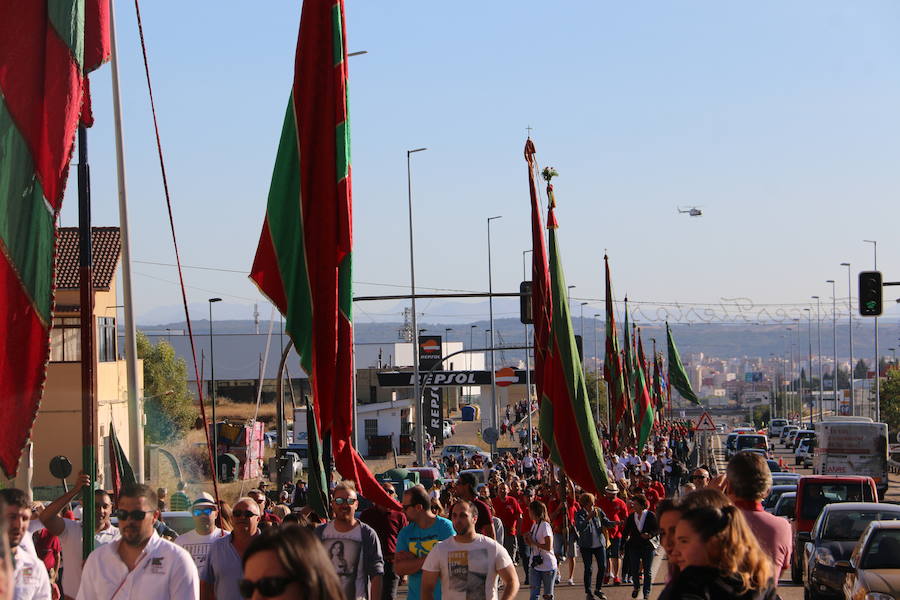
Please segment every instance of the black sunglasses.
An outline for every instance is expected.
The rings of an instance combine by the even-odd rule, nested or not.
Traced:
[[[281,595],[289,584],[294,580],[289,578],[269,577],[264,577],[254,582],[247,579],[240,580],[238,584],[240,593],[243,598],[251,598],[256,590],[264,597],[272,597]]]
[[[118,509],[120,510],[116,510],[114,514],[119,521],[123,521],[128,519],[136,521],[140,521],[144,520],[149,511],[145,511],[137,510],[128,511],[123,509]]]
[[[233,517],[240,518],[246,517],[248,518],[260,516],[254,512],[249,510],[245,511],[239,509],[237,510],[233,510],[232,513]]]

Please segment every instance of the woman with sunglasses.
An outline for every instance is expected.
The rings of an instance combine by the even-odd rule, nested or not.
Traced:
[[[309,529],[289,524],[279,529],[270,529],[255,538],[245,553],[243,559],[244,578],[238,583],[241,597],[249,599],[294,600],[329,600],[342,598],[343,592],[331,562],[315,533]]]

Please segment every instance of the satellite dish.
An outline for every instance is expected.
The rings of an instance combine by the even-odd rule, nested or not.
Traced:
[[[51,459],[49,467],[51,474],[56,478],[61,479],[65,479],[71,475],[73,468],[71,463],[67,457],[62,455],[58,455]]]

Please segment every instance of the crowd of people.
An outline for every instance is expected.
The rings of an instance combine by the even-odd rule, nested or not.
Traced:
[[[97,598],[135,599],[344,598],[350,600],[389,600],[399,597],[403,580],[407,599],[513,598],[524,585],[532,600],[553,598],[558,586],[582,584],[586,598],[604,599],[608,586],[630,586],[632,598],[649,598],[654,575],[654,561],[664,552],[668,559],[662,599],[694,598],[754,600],[774,598],[778,577],[791,557],[791,535],[788,523],[763,511],[760,503],[772,483],[765,459],[749,452],[736,454],[723,475],[706,468],[686,469],[687,437],[672,431],[654,438],[654,447],[606,453],[609,484],[598,495],[582,490],[540,455],[523,449],[496,455],[495,463],[476,455],[435,459],[447,482],[398,490],[387,480],[381,485],[403,508],[399,511],[372,505],[359,496],[352,481],[335,481],[330,492],[329,515],[318,515],[307,503],[307,488],[301,481],[270,492],[264,482],[231,505],[203,493],[191,500],[182,487],[169,499],[165,491],[135,484],[123,486],[115,500],[104,490],[94,490],[94,550],[82,565],[83,528],[70,508],[79,493],[92,487],[83,474],[76,487],[46,506],[31,502],[23,490],[0,490],[11,557],[14,598],[87,600]],[[190,509],[195,529],[177,536],[159,517],[167,501]]]

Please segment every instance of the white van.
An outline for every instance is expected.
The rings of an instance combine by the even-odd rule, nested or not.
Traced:
[[[788,425],[789,423],[787,419],[776,418],[771,420],[769,424],[769,428],[768,433],[769,437],[780,437],[784,426]]]

